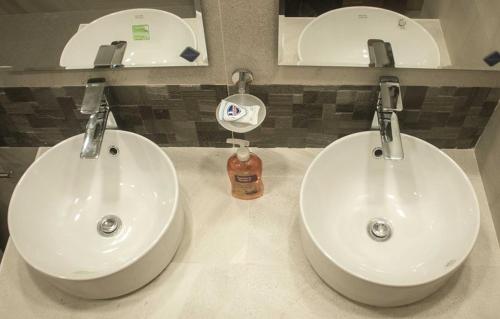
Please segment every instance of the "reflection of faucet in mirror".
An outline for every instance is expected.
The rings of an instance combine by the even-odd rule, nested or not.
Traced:
[[[109,45],[101,45],[98,50],[97,54],[94,61],[94,68],[116,68],[123,67],[122,61],[124,56],[127,45],[127,41],[114,41]]]
[[[403,150],[400,133],[398,117],[397,118],[396,112],[401,112],[403,108],[399,81],[397,77],[381,77],[379,82],[380,88],[378,98],[377,105],[372,124],[372,129],[377,129],[380,131],[383,155],[385,159],[396,160],[400,160],[404,158]]]
[[[108,100],[106,96],[106,83],[104,78],[93,78],[88,80],[86,87],[81,109],[81,114],[91,114],[86,127],[83,145],[81,150],[80,157],[86,159],[94,159],[98,158],[100,151],[102,142],[106,128],[112,129],[116,129],[117,125],[113,115],[109,107]]]
[[[380,67],[393,68],[395,67],[395,63],[391,44],[382,40],[378,39],[370,39],[367,41],[370,60],[369,67]]]

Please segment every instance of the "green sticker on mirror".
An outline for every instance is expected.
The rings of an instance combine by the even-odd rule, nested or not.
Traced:
[[[141,25],[132,25],[133,40],[150,40],[149,25],[145,24]]]

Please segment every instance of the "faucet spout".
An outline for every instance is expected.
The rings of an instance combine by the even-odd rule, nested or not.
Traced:
[[[382,148],[384,158],[390,160],[400,160],[404,159],[404,155],[400,131],[398,118],[396,113],[402,111],[403,109],[402,101],[400,91],[399,80],[394,77],[382,77],[380,80],[380,88],[377,107],[372,124],[372,129],[377,129],[380,131]]]
[[[97,159],[99,155],[106,128],[113,129],[117,128],[116,122],[112,113],[110,110],[106,94],[106,84],[105,79],[98,79],[89,79],[87,83],[81,109],[81,114],[90,114],[90,117],[86,126],[82,148],[79,156],[83,159]]]
[[[399,123],[398,118],[396,113],[392,112],[393,113],[388,113],[382,114],[381,118],[379,118],[381,138],[381,142],[384,159],[393,160],[400,160],[404,159],[404,155],[400,132]]]
[[[106,126],[107,111],[101,111],[91,115],[87,124],[85,132],[84,139],[80,155],[81,159],[97,159],[99,155]]]

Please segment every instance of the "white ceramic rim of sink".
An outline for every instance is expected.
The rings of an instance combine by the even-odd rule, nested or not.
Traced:
[[[77,277],[62,276],[54,273],[50,273],[37,267],[32,262],[28,262],[30,266],[43,274],[56,278],[67,280],[80,281],[85,281],[94,280],[106,277],[121,271],[133,264],[146,255],[159,241],[171,225],[178,210],[179,200],[179,186],[177,173],[172,162],[168,156],[157,144],[146,138],[138,134],[126,131],[118,130],[111,130],[114,132],[118,132],[121,134],[130,135],[134,135],[140,139],[154,147],[158,148],[164,158],[165,158],[173,172],[174,180],[174,185],[176,185],[174,202],[172,210],[173,212],[168,221],[157,236],[140,255],[138,255],[125,263],[120,267],[115,269],[100,273],[94,276],[83,277],[80,275]],[[37,161],[42,159],[55,150],[59,146],[74,139],[83,138],[83,133],[64,140],[54,146],[35,159],[35,162],[28,168],[19,181],[20,184],[33,168],[33,164]],[[16,249],[23,259],[27,261],[30,260],[16,248]],[[11,204],[13,199],[17,193],[17,186],[12,195]],[[17,248],[16,241],[12,235],[10,237]],[[81,159],[84,160],[94,160],[92,159]]]
[[[444,157],[448,159],[463,176],[473,196],[477,212],[478,212],[478,222],[474,234],[474,238],[467,249],[467,253],[451,267],[434,275],[425,281],[413,283],[400,284],[388,283],[367,278],[363,275],[350,270],[335,261],[318,242],[310,229],[305,217],[303,204],[304,200],[303,198],[305,181],[310,173],[311,169],[319,158],[326,152],[340,143],[344,143],[348,140],[354,138],[359,135],[368,134],[372,133],[372,131],[365,131],[348,135],[333,142],[319,153],[310,164],[302,181],[300,193],[300,216],[304,226],[315,245],[328,260],[347,273],[355,277],[360,278],[368,282],[389,287],[413,287],[427,284],[435,281],[453,272],[459,267],[460,267],[470,254],[476,242],[479,233],[480,225],[480,211],[478,199],[475,191],[469,178],[457,163],[449,156],[440,149],[429,143],[423,140],[407,134],[400,134],[408,138],[413,139],[426,144],[438,150]]]

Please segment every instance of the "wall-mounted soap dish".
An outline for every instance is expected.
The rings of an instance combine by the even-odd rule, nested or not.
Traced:
[[[238,93],[229,96],[223,100],[219,104],[216,111],[216,118],[221,126],[230,131],[237,133],[246,133],[253,130],[262,124],[266,116],[266,107],[263,101],[256,96],[246,93],[246,86],[253,80],[253,76],[251,72],[247,70],[237,70],[233,73],[232,80],[238,87]],[[224,110],[221,110],[221,107],[225,107],[226,102],[233,103],[239,106],[246,107],[257,106],[259,107],[256,124],[240,123],[237,121],[227,121],[223,119]]]

